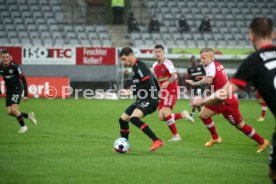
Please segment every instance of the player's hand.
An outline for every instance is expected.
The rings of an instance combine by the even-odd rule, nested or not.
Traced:
[[[162,89],[166,89],[170,83],[166,81],[166,82],[163,83],[161,87]]]
[[[197,80],[201,80],[204,76],[196,76],[195,79]]]
[[[23,97],[22,101],[25,102],[30,98],[28,97]]]
[[[186,80],[187,83],[193,86],[195,85],[195,81],[191,80]]]
[[[202,97],[198,96],[191,98],[190,103],[191,106],[195,107],[199,107],[203,104],[204,100]]]

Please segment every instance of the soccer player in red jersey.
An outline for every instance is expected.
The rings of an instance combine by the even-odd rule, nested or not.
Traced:
[[[267,105],[262,97],[259,92],[260,91],[257,91],[256,96],[257,102],[262,106],[262,110],[261,115],[258,119],[257,121],[261,122],[265,120],[265,117],[267,109]]]
[[[272,19],[264,17],[258,17],[253,19],[249,26],[250,31],[249,34],[249,38],[253,45],[256,51],[247,57],[240,66],[237,71],[233,78],[221,89],[209,97],[204,99],[200,97],[196,97],[191,100],[191,104],[196,107],[201,105],[208,104],[210,105],[215,104],[219,104],[228,99],[230,95],[245,87],[249,83],[247,82],[252,82],[254,86],[260,93],[271,111],[273,115],[275,121],[276,113],[276,63],[276,45],[273,45],[273,41],[276,37],[276,34],[273,30],[273,23]],[[276,134],[275,130],[274,130],[270,152],[269,163],[269,176],[274,184],[276,183]],[[258,148],[263,151],[268,145],[264,144]]]
[[[263,138],[257,133],[255,129],[248,125],[244,122],[239,109],[239,103],[237,98],[233,95],[228,98],[221,104],[217,105],[205,105],[200,113],[200,117],[211,134],[212,137],[204,146],[209,147],[217,143],[223,142],[221,138],[218,134],[216,130],[215,124],[211,118],[213,115],[222,113],[225,119],[227,120],[237,128],[249,137],[258,143],[259,146],[257,152],[259,153],[263,151],[265,147],[270,143]],[[227,73],[223,66],[218,62],[214,60],[214,54],[213,50],[209,48],[204,48],[200,53],[201,61],[206,67],[206,75],[201,81],[195,82],[191,80],[187,80],[188,83],[192,85],[196,85],[209,84],[213,85],[215,91],[221,89],[228,81]]]
[[[177,80],[177,74],[173,64],[172,61],[171,61],[164,57],[164,47],[161,45],[156,45],[154,48],[154,53],[157,61],[153,64],[153,69],[156,77],[161,88],[161,98],[159,101],[158,107],[159,117],[161,121],[166,121],[167,124],[169,128],[173,135],[173,137],[168,141],[180,141],[181,137],[178,133],[177,126],[176,128],[175,121],[179,119],[185,118],[191,121],[192,119],[187,111],[183,111],[182,113],[175,113],[177,114],[172,113],[172,111],[176,103],[177,99],[177,94],[178,89]]]

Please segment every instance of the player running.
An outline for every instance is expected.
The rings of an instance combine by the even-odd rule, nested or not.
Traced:
[[[159,101],[158,107],[159,117],[161,121],[165,121],[169,128],[173,136],[169,141],[179,141],[181,140],[181,136],[179,134],[176,126],[175,121],[179,119],[185,118],[191,121],[192,120],[188,112],[184,111],[181,113],[174,114],[172,111],[176,103],[177,99],[178,90],[177,87],[178,87],[177,82],[177,74],[173,64],[170,60],[164,57],[164,47],[161,45],[156,45],[154,48],[154,54],[157,61],[153,64],[153,68],[154,72],[159,84],[161,87],[161,94],[162,98]]]
[[[158,103],[158,95],[159,87],[155,78],[148,68],[145,63],[135,58],[132,48],[126,47],[121,50],[119,55],[121,60],[122,64],[127,67],[132,67],[132,75],[134,86],[135,84],[135,89],[134,93],[137,97],[136,102],[129,106],[121,116],[119,120],[121,131],[121,137],[128,139],[129,131],[129,122],[130,122],[144,132],[153,142],[150,151],[154,151],[163,145],[163,143],[154,133],[147,124],[140,120],[144,117],[156,111]]]
[[[205,70],[203,65],[197,63],[195,56],[191,56],[190,60],[191,64],[191,65],[187,70],[187,71],[189,78],[190,79],[194,81],[198,81],[202,79],[202,77],[206,75]],[[204,87],[203,85],[201,86],[197,85],[199,86],[193,86],[192,91],[193,89],[193,95],[202,95],[203,89],[204,91]],[[201,107],[192,107],[191,117],[194,118],[195,112],[197,108],[199,112],[201,111]]]
[[[257,91],[256,96],[257,101],[261,106],[262,107],[261,116],[256,120],[260,122],[261,122],[265,120],[265,117],[267,109],[267,105],[262,97],[259,92],[260,91]]]
[[[225,119],[227,120],[246,135],[258,143],[258,147],[257,152],[258,153],[262,152],[267,146],[269,142],[260,136],[255,130],[255,129],[248,125],[244,122],[239,109],[239,103],[237,98],[233,95],[226,99],[222,104],[216,105],[205,105],[200,113],[200,117],[211,134],[212,138],[204,145],[207,147],[213,146],[216,142],[217,143],[223,142],[221,138],[218,134],[216,130],[215,124],[211,118],[213,115],[222,113]],[[218,62],[214,60],[214,54],[213,50],[209,48],[204,48],[200,53],[202,63],[206,66],[205,71],[206,69],[206,76],[201,81],[195,82],[191,80],[186,81],[192,85],[210,84],[214,86],[214,90],[216,91],[222,88],[228,81],[227,73],[223,66]]]
[[[21,127],[18,132],[19,133],[25,133],[28,129],[24,122],[24,118],[29,119],[36,126],[37,122],[35,118],[35,114],[32,112],[28,114],[23,112],[19,112],[19,106],[24,88],[24,93],[23,102],[27,101],[28,99],[28,94],[27,83],[25,78],[21,69],[15,62],[11,61],[10,53],[6,50],[2,50],[1,53],[1,57],[2,61],[0,64],[0,75],[2,75],[4,79],[5,83],[6,91],[6,108],[9,115],[17,118],[17,120]]]
[[[237,72],[231,80],[220,90],[208,98],[204,99],[197,97],[192,100],[192,105],[197,106],[204,104],[216,104],[226,100],[229,96],[236,92],[241,88],[244,88],[248,82],[253,82],[253,84],[260,93],[268,106],[272,112],[275,119],[276,115],[276,63],[276,47],[273,43],[273,39],[275,38],[276,34],[273,30],[273,22],[270,18],[263,17],[259,18],[254,18],[250,24],[249,38],[253,45],[256,50],[254,53],[247,57],[239,68]],[[276,134],[275,129],[272,138],[272,143],[269,160],[269,168],[270,166],[269,176],[273,182],[276,183]]]

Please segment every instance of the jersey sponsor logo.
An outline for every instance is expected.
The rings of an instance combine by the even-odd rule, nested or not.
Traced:
[[[11,74],[13,74],[13,69],[10,69],[9,72]]]
[[[3,76],[4,78],[9,79],[15,76],[13,75],[9,75],[7,76]]]

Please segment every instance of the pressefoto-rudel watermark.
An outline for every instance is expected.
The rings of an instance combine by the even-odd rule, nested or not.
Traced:
[[[104,96],[109,94],[116,95],[118,99],[137,99],[135,98],[144,99],[165,99],[169,97],[170,93],[167,89],[161,89],[158,93],[156,88],[152,87],[148,90],[148,91],[144,89],[136,90],[136,89],[135,85],[131,85],[130,89],[121,89],[117,90],[111,89],[103,90],[105,89],[98,89],[94,90],[90,89],[73,89],[72,87],[68,86],[62,86],[62,94],[61,99],[65,99],[69,97],[76,99],[82,98],[87,99],[95,99],[95,96],[103,100]],[[191,98],[192,97],[198,96],[202,96],[203,98],[208,97],[214,93],[215,93],[214,87],[212,84],[209,89],[204,89],[199,92],[194,89],[190,89],[190,90],[185,86],[178,86],[178,90],[177,94],[178,98],[179,99],[184,96]],[[48,90],[44,90],[44,96],[48,99],[52,99],[56,97],[57,95],[57,90],[54,86],[49,86]],[[220,91],[220,93],[215,94],[218,96],[222,96],[222,97],[226,95],[226,91]],[[229,99],[231,99],[233,95],[229,95]],[[233,89],[229,88],[230,92]]]

